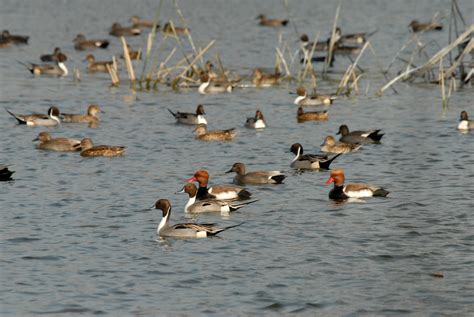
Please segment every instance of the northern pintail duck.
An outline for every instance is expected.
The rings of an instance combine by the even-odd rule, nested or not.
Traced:
[[[207,121],[205,117],[204,118],[205,113],[204,108],[202,104],[199,104],[196,109],[196,113],[182,112],[177,111],[176,113],[175,113],[169,109],[168,110],[174,117],[175,118],[177,123],[189,125],[203,124],[206,125]]]
[[[213,199],[209,199],[197,200],[197,194],[198,190],[196,186],[192,183],[188,183],[177,193],[187,193],[189,197],[188,201],[185,206],[184,213],[204,213],[213,212],[228,213],[239,209],[249,204],[256,202],[257,200],[241,202],[233,201],[226,201]]]
[[[412,20],[409,25],[413,32],[430,31],[438,31],[443,29],[443,25],[439,23],[432,22],[426,23],[421,23],[416,20]]]
[[[208,94],[232,92],[233,86],[229,83],[225,84],[215,83],[212,81],[208,74],[204,73],[200,75],[202,84],[201,83],[197,91],[201,94]]]
[[[16,171],[12,171],[8,169],[8,166],[4,165],[0,165],[0,181],[9,181],[13,180],[11,176]]]
[[[171,213],[171,206],[170,202],[166,199],[159,199],[155,204],[155,209],[162,210],[163,217],[160,222],[157,229],[157,234],[161,237],[188,238],[202,238],[206,237],[213,236],[221,232],[230,228],[235,227],[239,225],[230,226],[222,228],[217,227],[212,224],[182,223],[171,226],[169,225],[169,221]]]
[[[314,42],[310,42],[309,38],[307,34],[302,34],[300,37],[301,45],[302,49],[307,52],[309,53],[312,49]],[[316,42],[315,49],[315,51],[327,51],[329,47],[329,43],[330,39],[329,39],[325,41],[320,41]]]
[[[197,199],[201,200],[204,199],[232,200],[241,199],[249,199],[252,194],[245,189],[239,186],[231,185],[215,185],[209,188],[208,189],[209,173],[205,170],[198,170],[192,177],[186,180],[186,182],[199,182],[199,187],[197,195]]]
[[[66,152],[77,151],[81,151],[81,141],[79,140],[68,138],[52,138],[50,133],[44,131],[39,133],[38,137],[32,141],[41,141],[37,146],[38,149],[47,150]]]
[[[163,27],[162,31],[165,33],[170,34],[174,34],[173,29],[174,26],[174,31],[175,31],[177,35],[186,34],[184,33],[192,31],[188,28],[175,26],[176,25],[171,26],[171,23],[167,22]]]
[[[155,24],[153,21],[149,20],[141,20],[141,18],[135,15],[130,18],[130,22],[132,23],[133,27],[138,28],[144,27],[149,28],[153,28]],[[157,25],[157,29],[159,26],[160,25]]]
[[[11,33],[7,30],[3,30],[2,35],[1,33],[1,38],[4,39],[9,42],[15,44],[28,44],[28,42],[29,36],[15,35],[9,34]]]
[[[73,39],[75,49],[78,50],[84,50],[94,48],[100,48],[104,49],[108,47],[109,43],[109,41],[104,39],[86,39],[86,37],[82,34],[78,34],[74,40]]]
[[[333,100],[337,98],[335,96],[325,95],[318,95],[308,96],[308,94],[305,88],[304,87],[300,87],[298,88],[297,89],[297,93],[298,97],[294,100],[294,104],[300,106],[309,106],[328,105],[332,104]]]
[[[64,76],[68,76],[68,70],[64,62],[67,60],[67,56],[61,53],[57,57],[56,64],[43,64],[41,65],[32,63],[29,65],[22,63],[21,64],[25,66],[32,74],[37,75],[41,75]]]
[[[368,37],[375,33],[375,32],[368,34],[364,32],[365,33],[362,33],[342,34],[342,31],[340,27],[337,27],[335,31],[336,31],[336,34],[337,42],[341,44],[342,45],[360,45],[365,43]]]
[[[250,117],[246,119],[245,127],[253,129],[262,129],[266,127],[266,122],[262,112],[259,110],[257,110],[254,117]]]
[[[109,65],[109,67],[113,67],[113,61],[96,61],[94,55],[90,54],[86,56],[86,61],[88,62],[87,71],[90,72],[108,72],[107,65]]]
[[[469,120],[468,115],[468,114],[466,111],[462,111],[460,115],[460,120],[458,125],[458,129],[461,130],[465,130],[474,129],[474,120]]]
[[[254,85],[261,87],[267,87],[279,84],[281,74],[280,73],[268,74],[264,74],[260,68],[256,68],[255,71],[253,82]]]
[[[94,146],[90,138],[86,138],[81,141],[81,146],[82,150],[80,155],[84,157],[94,157],[103,156],[108,157],[121,156],[124,152],[126,148],[125,146],[118,146],[100,145]]]
[[[62,50],[58,47],[56,47],[53,52],[52,54],[45,54],[40,56],[41,61],[46,62],[56,62],[59,60],[58,58],[60,54],[64,54],[60,51]]]
[[[341,154],[338,154],[330,158],[326,155],[322,154],[304,154],[302,145],[300,143],[296,143],[291,146],[290,150],[295,156],[290,166],[297,169],[329,169],[331,162]]]
[[[229,129],[225,130],[216,130],[208,131],[207,128],[206,124],[198,124],[194,130],[193,131],[196,135],[196,139],[204,141],[230,141],[234,139],[236,134],[236,129],[234,128]]]
[[[281,171],[258,171],[250,172],[246,173],[246,168],[244,163],[237,162],[233,164],[232,168],[225,173],[230,173],[235,172],[236,174],[233,180],[234,183],[238,185],[249,185],[272,184],[281,184],[286,177]]]
[[[285,26],[289,23],[288,19],[269,19],[263,14],[259,14],[256,19],[260,20],[258,25],[270,27],[276,27]]]
[[[323,111],[305,112],[301,106],[300,106],[297,111],[297,121],[300,123],[308,121],[319,121],[328,120],[329,116],[328,112],[327,111]]]
[[[62,118],[62,121],[66,123],[81,123],[98,124],[99,122],[99,117],[96,115],[101,112],[99,105],[95,105],[91,104],[93,105],[89,105],[87,110],[87,114],[69,114],[63,113],[61,114]]]
[[[334,183],[334,188],[330,190],[329,194],[329,198],[336,200],[343,200],[349,198],[359,198],[376,196],[385,197],[390,193],[383,188],[378,186],[361,183],[355,183],[344,185],[345,178],[343,169],[335,169],[331,171],[330,178],[326,182],[326,184]]]
[[[335,153],[333,154],[343,153],[347,153],[356,151],[362,146],[359,144],[355,144],[340,142],[336,142],[335,138],[332,136],[327,136],[324,140],[324,141],[321,145],[321,151],[329,153]]]
[[[112,25],[109,33],[110,35],[119,37],[122,36],[134,36],[142,34],[140,28],[134,27],[125,27],[118,23],[113,23],[113,25]]]
[[[360,144],[364,144],[379,143],[384,134],[380,133],[382,129],[372,130],[367,130],[363,131],[361,130],[353,131],[349,132],[349,129],[347,125],[341,125],[338,132],[336,134],[342,137],[338,140],[345,143]]]
[[[17,115],[7,110],[5,110],[17,120],[19,124],[22,124],[30,126],[55,126],[60,124],[60,120],[59,116],[60,114],[59,109],[55,106],[53,106],[48,109],[48,113],[46,116],[41,114],[23,115]]]
[[[135,51],[133,50],[129,44],[127,44],[128,51],[130,59],[133,60],[141,60],[142,56],[142,54],[141,50]],[[123,60],[124,59],[124,55],[123,54],[120,56]]]

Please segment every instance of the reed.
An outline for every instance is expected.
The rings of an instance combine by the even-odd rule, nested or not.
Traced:
[[[333,24],[332,29],[329,46],[328,51],[326,58],[325,63],[323,70],[323,74],[326,74],[331,62],[333,54],[335,44],[336,44],[335,34],[337,26],[339,15],[340,9],[342,4],[342,0],[340,0],[339,3],[338,7],[337,7]]]
[[[131,62],[130,56],[126,40],[124,36],[120,36],[123,48],[123,54],[126,66],[126,68],[131,85],[133,85],[136,79],[135,74],[132,63]],[[114,64],[115,66],[115,61]]]

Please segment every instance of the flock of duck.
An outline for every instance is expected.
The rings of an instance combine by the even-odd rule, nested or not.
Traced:
[[[282,171],[247,171],[244,163],[236,162],[226,173],[235,173],[233,183],[209,186],[209,172],[205,170],[197,170],[187,181],[180,192],[189,196],[183,212],[190,214],[209,213],[225,214],[237,210],[257,201],[244,186],[251,185],[257,186],[282,184],[287,176]],[[295,156],[290,164],[292,168],[300,170],[329,170],[332,162],[341,155],[359,150],[362,146],[380,144],[383,134],[380,129],[350,131],[347,125],[342,124],[338,129],[339,140],[330,135],[325,137],[321,147],[321,153],[315,154],[304,153],[303,146],[297,142],[288,148]],[[34,141],[39,141],[37,148],[41,150],[68,152],[79,152],[82,157],[107,156],[119,156],[124,154],[125,146],[94,145],[89,137],[81,140],[61,137],[55,138],[47,131],[42,131]],[[53,127],[60,124],[83,123],[92,126],[99,124],[100,106],[90,104],[86,114],[74,114],[62,113],[57,106],[49,107],[47,114],[16,114],[7,110],[21,125],[45,127]],[[228,227],[218,227],[212,224],[184,223],[170,225],[171,203],[166,199],[159,199],[153,207],[162,211],[162,218],[157,229],[157,234],[162,237],[198,238],[212,236],[240,224]],[[338,168],[330,171],[330,176],[325,184],[333,184],[333,188],[329,191],[329,198],[338,201],[354,198],[358,199],[373,196],[386,197],[390,192],[379,186],[361,183],[345,183],[344,171]],[[236,135],[236,129],[216,130],[208,130],[205,108],[200,103],[194,112],[169,111],[178,124],[194,126],[195,139],[203,141],[232,141]],[[309,94],[303,87],[298,87],[294,104],[298,106],[296,117],[298,122],[328,120],[329,114],[327,110],[319,111],[305,111],[304,107],[313,106],[329,107],[337,97],[332,95]],[[68,58],[59,48],[55,48],[53,54],[39,56],[41,61],[54,63],[25,65],[34,75],[43,75],[68,76],[68,71],[65,62]],[[220,76],[213,71],[211,63],[207,63],[200,75],[201,83],[197,90],[199,94],[231,93],[233,88],[232,82],[219,80]],[[343,34],[340,28],[336,28],[334,54],[345,54],[357,52],[370,34],[361,33]],[[139,35],[144,27],[150,28],[154,26],[153,22],[142,20],[135,16],[131,18],[132,26],[124,27],[117,23],[112,24],[109,35],[118,36],[128,36]],[[305,60],[319,61],[320,57],[310,55],[316,51],[328,51],[330,39],[312,44],[305,33],[301,37],[301,51]],[[74,48],[80,51],[108,47],[110,41],[103,39],[88,39],[79,33],[74,40]],[[252,82],[257,88],[278,85],[280,78],[280,73],[267,74],[257,67]],[[0,47],[7,47],[11,44],[28,44],[28,36],[11,35],[8,31],[3,31],[0,40]],[[246,119],[244,126],[250,129],[266,129],[266,123],[263,113],[258,109],[254,116]],[[112,62],[98,62],[92,54],[88,54],[86,58],[89,72],[101,71],[108,72],[107,68],[112,66]],[[278,19],[269,19],[264,15],[258,15],[259,25],[269,27],[280,27],[288,24],[288,20]],[[442,29],[441,25],[433,23],[422,24],[416,21],[411,21],[410,26],[414,32]],[[463,110],[458,126],[460,130],[474,129],[474,122],[468,119],[468,113]],[[161,29],[166,33],[183,34],[191,31],[186,28],[179,28],[166,23]],[[8,166],[0,165],[0,180],[7,181],[12,180],[13,171],[9,171]],[[141,58],[140,52],[131,51],[137,59]]]

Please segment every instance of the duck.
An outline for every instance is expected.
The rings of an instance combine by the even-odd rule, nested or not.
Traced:
[[[136,27],[125,27],[118,23],[113,23],[110,30],[109,34],[113,36],[119,37],[122,36],[136,36],[141,34],[141,29]]]
[[[9,39],[5,38],[4,38],[0,36],[0,48],[6,48],[10,47],[12,42]]]
[[[332,104],[334,99],[336,99],[336,97],[335,96],[325,95],[318,95],[308,96],[306,89],[304,87],[300,87],[298,88],[297,89],[297,93],[298,97],[294,100],[294,104],[300,106],[311,106],[328,105]]]
[[[13,180],[11,176],[12,176],[13,172],[14,173],[16,172],[14,171],[9,170],[8,166],[1,164],[0,165],[0,181],[9,181]]]
[[[118,146],[100,145],[94,146],[90,138],[86,138],[81,141],[81,148],[82,150],[80,154],[83,157],[96,157],[100,156],[109,157],[122,156],[126,148],[125,146]]]
[[[379,186],[372,185],[361,183],[355,183],[344,185],[345,178],[343,169],[335,169],[331,171],[329,179],[325,183],[326,185],[334,183],[334,188],[330,190],[329,195],[329,199],[340,200],[344,200],[350,198],[360,198],[378,196],[385,197],[390,193],[383,188]]]
[[[337,154],[340,153],[347,153],[356,151],[360,149],[361,145],[359,144],[355,144],[340,142],[336,142],[335,138],[332,136],[327,136],[324,140],[324,141],[321,145],[321,151],[324,152]]]
[[[196,109],[196,113],[183,112],[177,111],[176,113],[172,111],[169,108],[168,110],[173,116],[176,120],[177,123],[189,125],[193,125],[202,124],[207,125],[207,121],[205,117],[203,116],[206,114],[204,110],[204,106],[201,104],[199,104]]]
[[[375,33],[375,32],[368,34],[364,32],[365,33],[362,33],[342,34],[342,31],[340,27],[337,27],[335,31],[336,33],[337,42],[344,45],[359,45],[364,44],[367,40],[368,37]]]
[[[289,20],[287,19],[269,19],[263,14],[259,14],[256,19],[260,20],[259,23],[259,25],[263,26],[272,27],[278,27],[285,26],[288,24]]]
[[[314,44],[314,42],[310,42],[307,34],[302,34],[300,37],[301,45],[302,49],[308,53],[310,53]],[[325,41],[320,41],[316,42],[315,51],[327,51],[329,47],[330,38]]]
[[[230,170],[225,173],[230,173],[235,172],[236,174],[232,182],[239,185],[249,185],[272,184],[282,184],[286,176],[280,171],[258,171],[250,172],[246,173],[246,168],[244,163],[238,162],[234,163]]]
[[[278,73],[270,74],[264,74],[260,68],[256,68],[255,71],[253,82],[254,85],[258,87],[268,87],[273,86],[279,84],[281,74],[277,72]]]
[[[16,119],[20,125],[37,126],[55,126],[60,124],[60,117],[59,119],[60,111],[56,106],[53,106],[48,109],[48,113],[46,116],[41,114],[23,115],[17,115],[7,110],[6,111]]]
[[[102,112],[99,106],[94,104],[90,104],[92,105],[89,105],[87,110],[87,114],[69,114],[63,113],[61,114],[62,118],[63,123],[81,123],[98,124],[99,122],[99,118],[97,114]]]
[[[15,35],[9,34],[11,33],[7,30],[3,30],[2,35],[1,33],[1,38],[11,43],[16,44],[28,44],[29,36]]]
[[[462,111],[460,115],[460,120],[457,128],[460,130],[465,130],[474,129],[474,120],[469,120],[468,115],[469,114],[465,111]]]
[[[39,133],[38,137],[32,141],[39,141],[41,142],[37,145],[37,149],[46,150],[65,152],[80,151],[81,149],[81,141],[76,139],[68,138],[52,138],[49,132],[44,131]]]
[[[421,23],[417,20],[412,20],[409,25],[409,26],[414,33],[418,32],[427,31],[439,31],[443,29],[443,25],[439,23],[432,22],[426,23]]]
[[[328,170],[331,164],[337,157],[341,155],[340,153],[336,155],[331,158],[324,154],[304,154],[303,146],[299,143],[294,143],[290,148],[290,152],[296,155],[295,156],[290,165],[290,167],[298,169],[324,169]]]
[[[250,199],[252,194],[244,188],[239,186],[231,185],[215,185],[209,188],[208,187],[209,175],[208,171],[204,170],[197,170],[191,178],[187,179],[186,182],[198,182],[199,186],[197,196],[197,200],[207,199],[230,200],[243,200]]]
[[[207,73],[202,73],[200,77],[201,77],[201,83],[197,91],[201,94],[210,94],[232,92],[233,88],[231,84],[222,84],[214,83],[211,79]]]
[[[94,55],[90,54],[86,56],[86,61],[88,62],[87,71],[90,72],[108,72],[107,65],[109,65],[109,67],[113,67],[113,61],[96,61]]]
[[[68,75],[68,70],[64,62],[67,60],[67,56],[61,53],[57,57],[56,64],[37,64],[31,63],[29,65],[19,62],[23,65],[34,75],[44,75],[61,76],[63,77]]]
[[[207,128],[206,124],[200,124],[196,125],[196,127],[193,131],[196,135],[196,139],[204,141],[230,141],[234,139],[236,135],[236,129],[234,128],[229,129],[225,130],[216,130],[208,131]]]
[[[260,110],[256,110],[255,116],[254,117],[250,117],[246,119],[245,127],[253,129],[262,129],[266,128],[266,122],[262,112]]]
[[[300,106],[297,111],[297,121],[300,123],[308,121],[319,121],[328,120],[329,116],[328,112],[326,111],[327,110],[323,111],[305,112],[301,106]]]
[[[40,60],[44,62],[57,62],[58,60],[59,55],[62,54],[64,55],[59,47],[55,47],[53,53],[51,54],[45,54],[40,56]]]
[[[135,15],[130,18],[130,22],[131,22],[134,28],[139,28],[144,27],[149,28],[153,28],[155,24],[153,21],[149,20],[142,20],[137,16]],[[159,26],[157,23],[157,28],[159,28]]]
[[[167,22],[164,26],[162,30],[165,33],[170,34],[174,34],[173,29],[173,27],[174,27],[174,31],[175,31],[177,35],[181,35],[191,31],[189,28],[175,26],[171,27],[171,23]]]
[[[217,227],[212,224],[182,223],[170,226],[169,221],[171,213],[171,205],[168,199],[159,199],[155,204],[154,209],[162,210],[162,218],[157,228],[157,234],[161,237],[186,238],[203,238],[217,235],[219,233],[228,229],[241,225],[239,224],[222,228]]]
[[[360,130],[349,132],[349,129],[347,125],[344,124],[340,126],[338,131],[335,135],[341,135],[339,141],[347,143],[358,144],[365,144],[380,143],[381,138],[383,137],[384,133],[379,133],[383,130],[379,129],[373,130]]]
[[[189,199],[185,206],[184,213],[196,213],[219,212],[225,214],[232,212],[241,208],[249,204],[256,202],[257,200],[243,202],[231,201],[226,201],[211,199],[197,200],[197,194],[198,190],[195,184],[191,183],[187,183],[178,193],[188,193]]]
[[[129,44],[127,44],[128,51],[130,59],[133,60],[141,60],[142,56],[142,54],[141,50],[135,51],[133,50]],[[123,53],[120,57],[120,58],[125,59],[124,55]]]
[[[93,48],[97,48],[106,49],[109,45],[109,41],[105,39],[86,39],[86,37],[82,34],[78,34],[74,40],[73,39],[74,44],[74,48],[77,50],[84,50]]]

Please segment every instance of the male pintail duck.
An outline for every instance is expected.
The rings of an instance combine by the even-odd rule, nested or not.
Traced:
[[[280,77],[281,75],[280,73],[268,74],[264,74],[261,70],[260,68],[256,68],[254,76],[253,83],[256,86],[263,87],[267,87],[279,84]]]
[[[205,68],[204,72],[209,76],[210,80],[216,80],[220,77],[218,75],[214,70],[214,66],[212,62],[208,60],[207,62],[206,60]]]
[[[100,48],[104,49],[108,47],[109,43],[109,41],[104,39],[95,39],[89,40],[82,34],[78,34],[74,40],[73,39],[75,49],[78,50],[84,50],[94,48]]]
[[[297,93],[298,97],[294,100],[294,104],[300,106],[309,106],[328,105],[332,104],[333,100],[337,98],[335,96],[325,95],[318,95],[308,96],[307,92],[304,87],[300,87],[298,88],[297,89]]]
[[[34,75],[41,75],[64,76],[68,76],[68,70],[64,62],[67,60],[67,56],[61,53],[57,57],[56,64],[43,64],[41,65],[32,63],[29,65],[19,62],[23,65]]]
[[[430,31],[439,31],[443,29],[443,25],[439,23],[432,22],[428,23],[421,23],[416,20],[412,20],[409,25],[413,32]]]
[[[468,115],[468,114],[466,111],[462,111],[460,115],[460,120],[458,125],[458,129],[461,130],[465,130],[474,129],[474,120],[469,120]]]
[[[324,141],[321,145],[321,151],[329,153],[335,153],[333,154],[343,153],[347,153],[356,151],[362,146],[359,144],[355,144],[340,142],[336,142],[335,138],[332,136],[327,136],[324,140]]]
[[[266,122],[262,112],[259,110],[257,110],[254,117],[251,117],[247,118],[245,125],[245,127],[255,129],[262,129],[266,127]]]
[[[305,112],[301,106],[300,106],[297,111],[297,121],[300,123],[308,121],[319,121],[328,120],[329,116],[328,112],[327,111],[323,111]]]
[[[89,105],[87,110],[87,114],[69,114],[63,113],[61,114],[62,118],[62,121],[66,123],[81,123],[98,124],[99,122],[99,118],[97,114],[102,112],[99,107],[98,105],[92,105],[94,104],[90,105]]]
[[[231,92],[233,88],[231,84],[222,84],[214,83],[211,79],[208,74],[204,73],[202,73],[200,77],[201,77],[201,83],[197,91],[201,94],[209,94]]]
[[[190,30],[191,29],[182,27],[174,26],[174,31],[175,31],[177,35],[181,35],[187,33],[185,32],[190,32]],[[171,25],[171,23],[167,22],[163,27],[162,31],[165,33],[170,34],[174,34],[173,29],[173,28]]]
[[[366,33],[358,33],[346,34],[342,34],[342,31],[340,27],[336,27],[336,37],[338,42],[342,45],[359,45],[364,44],[367,40],[367,38],[374,34],[376,31],[373,32],[368,34]]]
[[[9,42],[15,44],[28,44],[28,42],[29,36],[15,35],[9,34],[11,33],[7,30],[4,30],[1,35],[1,38],[4,39]]]
[[[133,27],[138,28],[144,27],[149,28],[153,28],[155,23],[153,21],[149,20],[141,20],[141,18],[135,15],[130,18],[130,22],[132,23]],[[157,25],[157,29],[159,26],[160,25]]]
[[[259,14],[256,19],[260,20],[258,25],[270,27],[276,27],[285,26],[289,23],[288,19],[269,19],[263,14]]]
[[[330,158],[326,155],[322,154],[304,154],[302,145],[300,143],[296,143],[291,146],[290,150],[295,156],[290,166],[297,169],[329,169],[331,162],[341,154],[338,154]]]
[[[359,198],[376,196],[385,197],[390,193],[382,188],[378,186],[371,185],[362,183],[355,183],[344,185],[345,178],[343,169],[335,169],[331,171],[330,177],[325,184],[329,184],[334,182],[334,188],[330,190],[329,194],[329,198],[336,200],[343,200],[349,198]]]
[[[87,55],[86,60],[88,62],[87,71],[90,72],[108,72],[107,68],[107,64],[109,67],[113,67],[113,61],[96,61],[94,55],[91,54]]]
[[[194,130],[193,131],[196,135],[196,139],[204,141],[230,141],[234,139],[236,134],[236,132],[235,128],[233,128],[225,130],[216,130],[208,131],[207,128],[206,124],[198,124]]]
[[[7,110],[5,110],[17,120],[19,124],[22,124],[30,126],[55,126],[61,123],[59,118],[60,112],[56,106],[53,106],[48,109],[48,115],[46,116],[37,114],[29,115],[16,115],[11,112]]]
[[[197,200],[197,194],[198,190],[195,184],[191,183],[187,183],[178,193],[188,193],[189,199],[185,206],[184,213],[202,213],[213,212],[228,213],[239,209],[249,204],[256,202],[257,200],[243,202],[231,201],[226,201],[211,199]]]
[[[335,134],[342,136],[339,141],[347,143],[358,144],[364,144],[379,143],[384,134],[380,133],[382,129],[372,130],[367,130],[363,131],[361,130],[353,131],[349,132],[348,126],[344,124],[339,127],[339,131]]]
[[[12,171],[8,169],[8,166],[4,165],[0,165],[0,181],[9,181],[13,180],[11,176],[16,171]]]
[[[37,146],[38,149],[47,150],[66,152],[77,151],[81,151],[81,141],[79,140],[68,138],[52,138],[49,132],[44,131],[39,133],[38,137],[32,141],[41,141]]]
[[[94,146],[90,138],[86,138],[81,141],[81,146],[82,150],[80,155],[84,157],[94,157],[103,156],[108,157],[121,156],[124,152],[126,148],[125,146],[116,146],[102,145]]]
[[[272,184],[281,184],[286,177],[281,171],[258,171],[250,172],[246,173],[246,168],[244,163],[237,162],[233,164],[232,168],[225,173],[230,173],[235,172],[236,174],[233,180],[234,183],[238,185],[249,185]]]
[[[136,36],[141,34],[141,29],[136,27],[125,27],[118,23],[113,23],[110,30],[109,34],[113,36],[119,37],[122,36]]]
[[[169,109],[168,110],[174,117],[175,118],[177,123],[189,125],[193,125],[202,124],[206,125],[207,121],[205,117],[204,118],[205,113],[204,108],[202,104],[199,104],[196,109],[196,113],[182,112],[177,111],[176,113],[175,113]]]
[[[341,42],[336,42],[334,46],[334,54],[347,55],[360,53],[362,48],[359,46],[353,46],[343,45],[339,43]]]
[[[314,42],[310,42],[309,38],[307,34],[303,34],[300,36],[301,46],[303,50],[308,52],[309,53],[312,49]],[[319,41],[317,42],[315,47],[315,51],[327,51],[329,46],[329,39],[325,41]]]
[[[163,214],[162,213],[163,217],[158,226],[157,230],[157,234],[161,237],[186,238],[202,238],[216,235],[221,232],[230,228],[235,227],[241,224],[220,228],[212,224],[183,223],[177,224],[170,226],[169,224],[169,220],[171,213],[171,206],[170,202],[166,199],[159,199],[155,204],[154,208],[157,209],[162,210]]]
[[[128,52],[131,60],[141,60],[142,57],[141,50],[136,51],[132,50],[131,46],[128,44],[127,43]],[[124,55],[123,53],[120,57],[123,59],[124,59]]]
[[[205,170],[198,170],[192,177],[186,180],[186,182],[195,182],[195,181],[199,183],[199,187],[197,195],[197,200],[207,199],[230,200],[234,200],[239,199],[241,200],[250,199],[251,193],[245,189],[239,186],[231,185],[215,185],[209,188],[208,189],[209,173]]]
[[[64,55],[59,47],[56,47],[53,52],[52,54],[45,54],[40,56],[41,61],[46,62],[57,62],[58,60],[59,55],[62,54]]]

